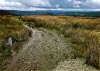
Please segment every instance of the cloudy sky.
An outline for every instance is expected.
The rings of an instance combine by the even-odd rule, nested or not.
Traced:
[[[22,10],[40,10],[55,9],[59,9],[57,10],[64,9],[100,9],[100,0],[0,0],[0,9],[7,9]]]

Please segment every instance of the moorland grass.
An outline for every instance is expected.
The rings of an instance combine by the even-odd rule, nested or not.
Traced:
[[[69,38],[71,39],[71,43],[73,43],[71,45],[74,50],[73,52],[74,56],[74,58],[81,57],[85,58],[86,59],[86,63],[90,65],[94,66],[98,68],[100,68],[100,52],[99,54],[100,50],[99,52],[100,46],[100,35],[99,37],[100,33],[99,34],[100,26],[100,18],[86,17],[81,17],[65,16],[25,16],[21,17],[22,20],[26,22],[31,22],[35,23],[33,24],[34,26],[40,28],[38,27],[42,27],[48,29],[52,29],[50,30],[54,29],[58,31],[59,33],[64,35],[66,39]]]

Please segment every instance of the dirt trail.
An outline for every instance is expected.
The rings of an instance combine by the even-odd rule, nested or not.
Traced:
[[[23,26],[32,31],[32,36],[24,46],[23,44],[23,47],[19,52],[18,54],[14,55],[7,67],[6,69],[2,70],[3,71],[96,71],[95,69],[93,70],[90,68],[87,70],[86,70],[82,67],[81,66],[84,65],[81,63],[80,65],[80,60],[67,60],[57,65],[58,62],[62,61],[66,58],[68,58],[72,55],[71,52],[72,49],[71,49],[67,43],[67,46],[62,35],[59,35],[59,37],[55,31],[51,31],[44,29],[33,29],[25,25]],[[80,66],[80,67],[79,68],[76,68],[77,67]],[[80,70],[80,68],[81,67],[81,68]],[[53,69],[54,68],[56,69]],[[54,70],[51,70],[52,69]]]
[[[10,64],[8,64],[7,68],[1,71],[48,71],[54,67],[58,62],[65,59],[65,57],[71,56],[69,55],[71,51],[71,50],[68,45],[67,46],[64,40],[62,35],[60,36],[58,36],[56,32],[54,32],[44,29],[33,29],[25,25],[23,26],[30,30],[32,30],[32,38],[29,38],[28,44],[27,42],[24,46],[23,44],[23,47],[19,52],[17,55],[13,56],[12,60],[11,60]]]

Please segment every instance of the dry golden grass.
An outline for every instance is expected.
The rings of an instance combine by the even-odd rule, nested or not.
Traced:
[[[19,17],[7,16],[3,16],[1,17],[0,18],[0,40],[1,40],[9,35],[13,35],[17,34],[18,35],[23,36],[27,30],[25,30],[22,26],[23,22],[24,23],[30,26],[31,25],[33,28],[33,26],[37,28],[41,27],[44,28],[57,30],[58,32],[59,33],[64,35],[66,39],[70,38],[71,40],[72,45],[71,46],[73,47],[74,51],[73,50],[74,58],[81,57],[87,58],[86,59],[86,63],[96,67],[100,68],[100,39],[100,18],[85,17],[81,17],[65,16],[25,16]],[[28,23],[32,23],[30,24]]]
[[[86,58],[86,63],[96,67],[100,68],[100,49],[99,51],[100,45],[100,30],[99,32],[100,28],[100,18],[85,17],[81,17],[65,16],[24,16],[23,15],[22,20],[28,22],[33,22],[35,25],[35,27],[41,27],[49,29],[54,29],[63,34],[65,34],[63,35],[67,38],[70,38],[71,40],[72,45],[73,43],[72,47],[73,47],[75,51],[73,52],[74,54],[74,58],[78,57],[82,57]]]

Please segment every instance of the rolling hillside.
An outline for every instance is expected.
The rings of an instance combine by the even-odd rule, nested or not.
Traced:
[[[8,14],[13,15],[23,16],[27,15],[25,16],[34,15],[59,15],[72,16],[80,16],[93,17],[100,17],[100,11],[70,11],[56,10],[42,10],[30,11],[26,11],[12,10],[4,10],[6,11],[2,10],[1,9],[1,13],[0,11],[1,15],[10,15]]]
[[[17,15],[6,10],[0,10],[0,16],[5,15]]]

